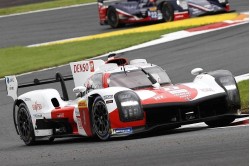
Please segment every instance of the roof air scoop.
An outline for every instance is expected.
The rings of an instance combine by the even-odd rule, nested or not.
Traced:
[[[106,64],[114,63],[118,65],[119,66],[123,66],[128,65],[128,60],[125,58],[117,57],[120,56],[115,53],[112,53],[108,55],[108,61],[107,59]]]

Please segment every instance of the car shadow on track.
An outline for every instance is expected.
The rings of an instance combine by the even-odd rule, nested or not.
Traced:
[[[114,142],[125,141],[129,140],[144,139],[154,137],[164,136],[176,134],[193,132],[207,129],[208,127],[204,126],[206,127],[197,127],[183,128],[167,130],[163,129],[159,129],[147,132],[135,134],[133,135],[122,137],[114,137],[107,141],[103,141],[99,139],[96,137],[76,137],[60,138],[56,138],[54,142],[50,142],[46,140],[39,141],[34,145],[32,146],[50,145],[71,144],[90,144],[95,143]]]

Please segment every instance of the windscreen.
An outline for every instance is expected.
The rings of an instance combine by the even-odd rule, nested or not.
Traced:
[[[145,73],[140,69],[136,70],[128,71],[124,71],[117,73],[115,73],[111,74],[110,79],[109,86],[112,87],[118,87],[116,86],[122,87],[126,87],[132,89],[136,88],[152,86],[152,84],[151,82]],[[160,84],[166,84],[171,83],[171,82],[166,72],[159,67],[158,66],[154,66],[154,67],[147,68],[143,68],[146,72],[150,73]]]

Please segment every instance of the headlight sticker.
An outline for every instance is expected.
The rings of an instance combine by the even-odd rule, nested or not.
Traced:
[[[107,95],[103,96],[104,101],[105,100],[109,99],[113,99],[114,96],[112,95]]]

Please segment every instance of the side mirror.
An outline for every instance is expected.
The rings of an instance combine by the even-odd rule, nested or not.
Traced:
[[[73,90],[73,91],[76,95],[78,97],[82,97],[84,92],[86,91],[86,87],[82,86],[77,86],[79,87],[75,87]]]
[[[191,73],[193,75],[198,75],[202,73],[203,73],[203,69],[201,68],[196,68],[192,70]]]

